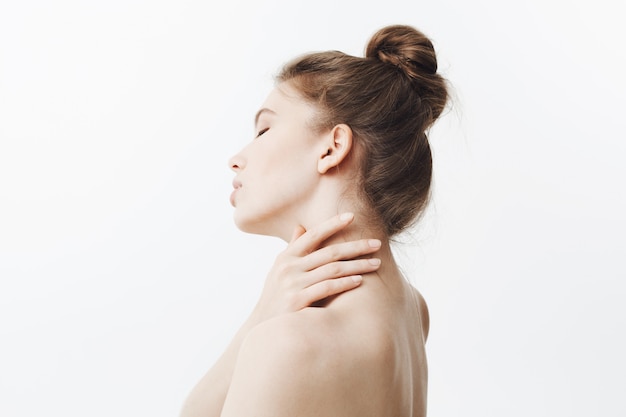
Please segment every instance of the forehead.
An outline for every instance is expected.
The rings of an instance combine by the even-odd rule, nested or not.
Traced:
[[[270,114],[274,113],[277,116],[291,119],[294,118],[307,121],[316,116],[316,110],[314,106],[304,100],[292,86],[284,82],[279,84],[269,93],[260,110],[257,117],[263,114]]]

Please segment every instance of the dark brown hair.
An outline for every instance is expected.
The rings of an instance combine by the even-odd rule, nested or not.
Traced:
[[[448,96],[446,82],[437,72],[437,59],[432,43],[424,34],[410,26],[394,25],[383,28],[374,34],[367,46],[364,58],[351,56],[338,51],[321,52],[304,55],[288,63],[276,77],[279,82],[289,81],[304,98],[318,107],[321,116],[317,128],[328,129],[343,122],[351,127],[356,143],[364,151],[359,179],[363,196],[390,237],[410,226],[418,217],[428,203],[432,173],[432,158],[427,136],[428,130],[445,108]]]

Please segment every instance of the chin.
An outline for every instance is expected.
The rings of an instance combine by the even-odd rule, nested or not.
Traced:
[[[250,218],[249,216],[245,216],[241,211],[236,209],[234,213],[233,218],[234,222],[238,229],[245,233],[265,235],[269,234],[265,227],[263,227],[265,222],[262,221],[257,218]]]
[[[243,216],[241,214],[239,210],[235,209],[233,216],[233,220],[237,228],[242,231],[248,233],[254,233],[253,230],[251,223]]]

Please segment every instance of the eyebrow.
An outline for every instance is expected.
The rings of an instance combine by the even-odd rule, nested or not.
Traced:
[[[268,108],[262,108],[255,114],[254,125],[256,126],[261,115],[266,112],[271,114],[276,115],[276,112]]]

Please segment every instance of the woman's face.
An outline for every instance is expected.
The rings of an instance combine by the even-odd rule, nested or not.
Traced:
[[[229,161],[231,168],[236,174],[233,184],[235,189],[231,196],[231,203],[235,208],[234,221],[242,231],[288,238],[291,231],[282,230],[287,226],[292,228],[305,213],[308,201],[313,197],[319,174],[317,170],[317,162],[323,147],[319,135],[314,134],[310,126],[315,116],[315,109],[299,97],[293,87],[286,83],[282,83],[271,92],[257,114],[255,123],[256,137]]]

